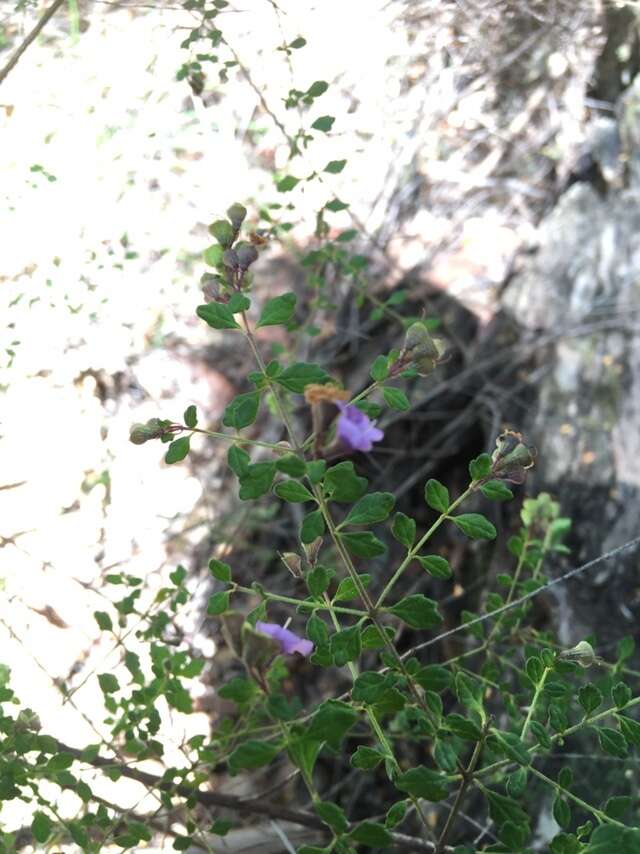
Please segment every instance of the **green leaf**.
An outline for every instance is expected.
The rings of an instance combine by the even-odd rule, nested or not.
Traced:
[[[220,581],[227,583],[231,581],[231,569],[229,565],[216,559],[209,560],[209,570],[214,577]]]
[[[346,601],[358,597],[359,592],[355,582],[352,578],[348,577],[341,580],[337,590],[333,598],[333,602]],[[368,587],[372,577],[368,574],[364,573],[357,575],[364,588]]]
[[[306,463],[306,470],[308,478],[313,485],[317,485],[322,481],[326,468],[326,460],[314,460]]]
[[[628,753],[628,746],[624,735],[619,732],[608,727],[596,727],[597,732],[600,745],[603,751],[610,755],[620,758],[625,758]]]
[[[490,790],[484,790],[489,803],[489,810],[491,818],[500,826],[509,821],[515,824],[528,824],[529,820],[528,816],[518,803],[512,799]]]
[[[353,462],[346,461],[328,468],[324,478],[324,486],[326,494],[331,500],[343,503],[350,503],[359,499],[366,490],[368,483],[367,479],[356,474]]]
[[[112,620],[108,613],[100,611],[94,612],[94,617],[100,629],[104,631],[111,631],[113,628]]]
[[[513,498],[513,492],[501,481],[497,480],[493,480],[481,485],[480,490],[484,496],[492,500],[509,500]]]
[[[518,769],[508,776],[506,783],[507,794],[511,797],[518,799],[522,797],[526,791],[527,785],[528,773],[526,767],[519,767]]]
[[[392,805],[388,811],[385,820],[385,826],[389,828],[396,827],[404,818],[406,814],[408,806],[408,800],[401,800]]]
[[[437,802],[448,797],[447,780],[444,775],[424,766],[418,766],[399,775],[394,782],[396,788],[411,795],[433,802]]]
[[[581,687],[578,692],[578,699],[587,716],[588,716],[600,706],[603,700],[603,697],[600,691],[592,684],[588,684]]]
[[[332,578],[335,574],[335,570],[319,565],[307,571],[305,578],[308,589],[312,596],[316,597],[320,597],[328,588]]]
[[[363,770],[370,770],[376,767],[386,756],[377,750],[364,746],[359,746],[356,751],[351,757],[351,765],[356,768]]]
[[[241,475],[239,479],[240,485],[239,496],[241,500],[248,500],[257,498],[268,493],[271,488],[275,476],[276,468],[274,462],[261,462],[249,465],[245,473]]]
[[[205,263],[209,266],[216,268],[222,264],[222,259],[224,251],[223,247],[218,244],[213,244],[204,251],[203,256]]]
[[[212,616],[218,615],[223,613],[228,609],[229,603],[229,591],[221,591],[214,594],[209,598],[207,613]]]
[[[314,739],[304,734],[300,736],[293,736],[289,742],[287,748],[290,759],[302,772],[305,778],[310,781],[312,776],[313,770],[323,742],[321,739]]]
[[[305,516],[302,523],[300,531],[300,539],[303,544],[311,543],[317,538],[322,536],[325,530],[325,523],[321,510],[315,510]]]
[[[358,843],[372,847],[388,847],[394,844],[393,838],[383,825],[375,822],[367,821],[363,821],[349,834],[350,838]]]
[[[45,766],[46,770],[52,772],[58,772],[67,770],[73,764],[74,758],[70,753],[60,752],[50,757]]]
[[[286,176],[276,183],[276,188],[278,192],[288,192],[294,189],[300,181],[300,179],[293,176]]]
[[[197,316],[204,320],[210,327],[217,329],[239,329],[240,327],[235,320],[232,312],[226,304],[213,302],[196,307],[196,312]]]
[[[346,547],[356,556],[365,558],[378,556],[386,553],[386,546],[370,532],[362,532],[360,533],[351,533],[339,534],[341,540]]]
[[[530,728],[539,745],[545,749],[550,749],[552,745],[551,739],[547,731],[543,725],[536,721],[530,721]]]
[[[537,685],[541,680],[544,670],[544,666],[539,657],[531,657],[526,660],[525,668],[527,675],[534,685]]]
[[[554,801],[552,810],[554,819],[561,828],[567,828],[571,822],[571,811],[569,805],[565,799],[560,796],[557,796]]]
[[[634,638],[630,636],[626,636],[619,641],[618,648],[618,664],[622,663],[633,655],[635,644]]]
[[[640,723],[629,717],[621,715],[617,715],[617,720],[622,734],[626,741],[634,746],[638,749],[640,749]]]
[[[107,694],[116,692],[120,688],[118,680],[115,675],[108,673],[103,673],[98,675],[98,682],[103,693]]]
[[[619,708],[625,707],[632,697],[631,689],[623,682],[618,682],[611,690],[612,699],[616,706]]]
[[[301,503],[309,501],[315,501],[314,497],[309,490],[296,480],[287,480],[279,483],[273,488],[276,495],[286,501],[292,503]]]
[[[308,733],[309,737],[327,742],[334,750],[338,750],[345,735],[357,722],[358,716],[357,712],[344,702],[337,700],[326,700],[320,706],[314,715]]]
[[[331,637],[331,652],[335,665],[339,667],[343,666],[349,662],[355,661],[359,658],[361,650],[361,635],[359,626],[356,625],[338,632]]]
[[[408,411],[410,408],[410,403],[405,393],[399,389],[392,387],[385,387],[383,390],[383,399],[388,406],[399,411]]]
[[[340,160],[330,161],[324,169],[324,173],[325,172],[332,174],[337,174],[341,172],[344,168],[346,164],[346,159]]]
[[[331,129],[335,121],[335,118],[331,116],[321,116],[312,123],[311,128],[320,131],[324,133],[328,133]]]
[[[287,368],[275,378],[276,382],[288,390],[295,393],[303,393],[306,386],[310,384],[323,384],[329,381],[331,378],[320,366],[314,363],[305,363],[296,363]]]
[[[320,96],[326,92],[329,87],[328,83],[324,81],[315,81],[309,88],[306,93],[306,95],[312,98],[316,98]]]
[[[229,309],[233,314],[247,311],[251,306],[250,300],[243,294],[237,292],[232,294],[227,305]]]
[[[190,405],[185,411],[183,415],[184,421],[186,426],[190,428],[195,428],[197,425],[197,409],[195,405]]]
[[[298,37],[289,43],[288,47],[294,49],[299,49],[303,47],[307,44],[306,40],[302,37]]]
[[[31,831],[35,840],[40,843],[45,843],[49,837],[51,833],[53,825],[49,817],[41,811],[36,811],[33,816],[31,827]]]
[[[492,461],[489,454],[484,453],[473,459],[469,464],[469,473],[473,481],[476,481],[488,476],[491,472],[492,465]]]
[[[248,426],[255,422],[259,406],[260,396],[256,391],[237,395],[225,409],[223,420],[223,425],[238,430]]]
[[[512,733],[491,729],[491,747],[501,753],[508,758],[525,767],[531,763],[531,757],[525,745],[519,737]]]
[[[439,693],[451,687],[453,680],[451,672],[445,667],[433,664],[421,668],[414,677],[420,686],[427,690]]]
[[[428,505],[433,509],[441,513],[446,513],[450,504],[449,492],[445,486],[435,479],[429,479],[425,487],[425,499]]]
[[[209,232],[225,250],[233,244],[236,233],[231,223],[226,220],[217,220],[209,226]]]
[[[253,769],[262,767],[268,764],[277,756],[280,751],[280,746],[261,740],[248,740],[236,748],[229,757],[228,763],[230,772],[233,776],[239,771],[245,769]]]
[[[268,300],[263,309],[259,320],[256,325],[257,328],[267,326],[285,324],[290,320],[294,313],[297,299],[296,295],[292,293],[287,293],[269,300]]]
[[[384,674],[373,671],[368,671],[356,677],[351,693],[352,698],[355,702],[359,702],[371,705],[380,700],[384,694],[393,683],[389,676]]]
[[[465,740],[476,742],[482,740],[482,731],[475,722],[456,713],[450,713],[444,720],[444,724],[451,733]]]
[[[182,437],[171,442],[165,456],[165,462],[168,464],[172,464],[184,460],[188,454],[190,449],[190,436]]]
[[[377,492],[366,495],[360,499],[354,507],[349,513],[343,524],[346,525],[353,525],[374,524],[386,520],[392,511],[395,501],[394,497],[391,493],[383,492]]]
[[[633,828],[623,828],[609,824],[605,824],[596,828],[592,835],[584,854],[620,854],[636,854],[640,849],[640,830]]]
[[[617,820],[622,820],[625,815],[631,807],[633,803],[632,798],[627,796],[614,796],[607,800],[604,807],[604,811],[606,815]]]
[[[451,773],[457,771],[457,754],[455,749],[449,741],[441,738],[437,738],[434,745],[433,757],[435,762],[441,770]]]
[[[430,628],[442,622],[442,618],[438,612],[436,602],[428,598],[422,594],[414,594],[404,598],[390,608],[390,612],[401,619],[406,624],[413,628]]]
[[[302,477],[306,472],[306,463],[298,456],[296,454],[290,453],[279,458],[276,462],[276,469],[279,471],[292,477]]]
[[[392,533],[395,539],[408,549],[412,548],[416,535],[416,524],[414,520],[403,513],[399,512],[395,514],[392,529]]]
[[[495,539],[497,533],[495,527],[483,515],[475,513],[469,513],[451,517],[454,524],[467,536],[473,539]]]
[[[250,464],[250,455],[241,448],[234,444],[229,450],[227,455],[228,461],[230,467],[238,477],[240,477],[248,472]]]
[[[448,562],[446,559],[436,555],[414,557],[419,562],[423,569],[427,571],[431,576],[443,579],[449,579],[452,575],[452,571]]]
[[[219,697],[235,702],[238,705],[246,704],[254,698],[258,692],[257,686],[250,680],[240,677],[234,677],[220,688],[217,692]]]
[[[326,644],[330,640],[326,623],[314,613],[307,622],[306,629],[306,636],[316,645]]]
[[[336,198],[325,204],[325,208],[333,212],[338,212],[347,209],[349,205]]]
[[[230,820],[222,819],[216,819],[213,823],[209,830],[210,833],[221,836],[225,836],[233,826],[233,824]]]
[[[389,358],[383,355],[378,355],[371,366],[370,375],[376,382],[382,382],[389,375]]]
[[[349,824],[344,811],[336,804],[329,802],[315,802],[314,809],[318,816],[333,830],[338,834],[345,833],[348,829]]]

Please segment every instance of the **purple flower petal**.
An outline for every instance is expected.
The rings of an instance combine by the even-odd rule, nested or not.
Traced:
[[[282,652],[286,654],[292,654],[296,652],[305,657],[311,654],[314,649],[314,644],[307,639],[301,638],[294,633],[285,628],[273,623],[262,622],[258,621],[255,626],[257,630],[275,639],[280,645]]]
[[[384,435],[383,431],[376,427],[366,414],[353,405],[337,401],[336,405],[340,410],[340,415],[337,424],[337,436],[344,444],[352,450],[365,451],[371,451],[373,442],[381,441]]]

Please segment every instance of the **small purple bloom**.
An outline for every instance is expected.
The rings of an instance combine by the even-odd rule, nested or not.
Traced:
[[[369,419],[367,415],[355,406],[336,400],[336,405],[340,410],[340,415],[337,424],[337,437],[352,450],[365,451],[371,451],[373,442],[381,441],[384,435],[383,431],[376,427],[374,422]]]
[[[292,654],[296,652],[305,657],[313,653],[314,645],[311,641],[301,638],[294,633],[285,628],[273,623],[258,622],[256,623],[256,629],[260,632],[274,638],[280,645],[282,652],[286,654]]]

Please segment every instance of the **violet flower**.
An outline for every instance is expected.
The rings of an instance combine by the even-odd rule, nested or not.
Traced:
[[[337,424],[337,437],[352,450],[363,451],[371,451],[373,442],[381,441],[384,435],[383,431],[376,427],[374,422],[369,419],[367,415],[355,406],[339,401],[335,402],[340,411],[340,415]]]
[[[305,657],[310,655],[314,649],[314,645],[311,641],[301,638],[291,631],[274,623],[267,623],[258,621],[256,624],[256,630],[273,638],[280,644],[281,650],[284,654],[292,654],[296,652]]]

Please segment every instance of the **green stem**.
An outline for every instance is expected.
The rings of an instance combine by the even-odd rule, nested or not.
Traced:
[[[420,540],[408,551],[407,555],[384,588],[380,595],[376,604],[376,609],[379,609],[389,593],[411,562],[430,538],[444,521],[449,517],[450,513],[466,500],[473,490],[473,485],[470,485],[448,508],[446,512],[442,513]]]
[[[529,770],[536,776],[550,786],[581,807],[586,811],[592,814],[598,819],[600,823],[608,823],[626,829],[626,825],[614,819],[595,807],[589,804],[545,775],[534,767],[530,766]]]
[[[545,667],[543,673],[539,682],[536,686],[533,698],[532,699],[527,716],[524,722],[520,736],[521,740],[524,740],[527,733],[539,698],[541,694],[548,675],[551,671],[550,668]]]
[[[476,743],[472,756],[464,773],[462,781],[448,816],[442,832],[438,840],[434,854],[442,854],[445,850],[446,843],[449,835],[462,804],[463,799],[467,790],[473,779],[473,774],[480,757],[484,742],[484,735],[486,735],[486,725],[482,739]]]
[[[184,430],[188,430],[193,433],[200,433],[214,438],[221,439],[240,445],[249,445],[259,447],[267,448],[273,451],[283,454],[288,453],[287,449],[277,444],[253,440],[238,435],[234,435],[198,428],[190,428],[182,424]]]
[[[361,610],[327,604],[321,604],[316,601],[304,600],[299,600],[294,598],[272,593],[265,591],[258,592],[252,588],[237,584],[234,584],[230,592],[237,591],[249,594],[260,595],[268,599],[306,608],[310,610],[332,610],[341,613],[349,614],[354,616],[363,617],[367,616],[366,612]]]

